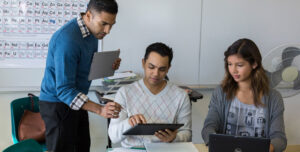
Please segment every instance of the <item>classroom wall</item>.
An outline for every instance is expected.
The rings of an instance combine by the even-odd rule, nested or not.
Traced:
[[[300,4],[300,0],[203,0],[201,34],[200,65],[199,84],[207,84],[214,85],[219,83],[222,79],[224,75],[224,53],[229,46],[235,41],[241,38],[248,38],[253,40],[258,46],[263,57],[273,50],[272,49],[284,44],[300,44],[299,34],[300,36],[300,12],[299,8]]]
[[[172,67],[170,73],[170,77],[172,81],[190,84],[200,84],[218,84],[223,75],[223,60],[222,53],[236,38],[249,36],[256,40],[263,38],[267,40],[257,42],[265,55],[264,50],[270,50],[278,44],[283,43],[293,42],[299,38],[299,20],[300,16],[298,7],[299,5],[299,0],[250,1],[246,1],[226,0],[221,1],[215,0],[187,0],[191,3],[186,4],[186,1],[179,2],[171,0],[155,0],[151,1],[131,0],[118,0],[120,8],[120,12],[116,24],[111,32],[104,41],[104,50],[108,50],[117,48],[121,48],[121,56],[123,59],[121,66],[121,70],[125,70],[136,69],[137,72],[141,73],[141,59],[148,44],[155,41],[162,41],[174,48],[175,55]],[[26,96],[27,92],[38,91],[40,83],[43,73],[43,69],[0,69],[0,86],[4,87],[0,89],[0,118],[1,122],[0,129],[0,151],[5,147],[12,144],[11,137],[10,114],[9,103],[14,99]],[[284,98],[285,108],[285,118],[286,132],[288,139],[288,144],[300,144],[300,121],[297,117],[300,113],[298,109],[300,106],[300,94],[289,98]],[[204,99],[200,100],[196,103],[193,103],[193,142],[198,143],[203,142],[200,133],[206,115],[211,94],[211,90],[200,90],[204,95]],[[106,142],[106,134],[104,126],[106,122],[103,118],[90,114],[90,118],[92,134],[92,141]],[[259,11],[255,15],[262,17],[257,24],[254,15],[245,11],[256,8]],[[250,16],[249,20],[253,26],[247,25],[248,21],[240,16],[241,13],[245,13]],[[99,143],[93,142],[92,147],[99,150]],[[203,25],[201,28],[201,11],[203,3]],[[262,23],[267,31],[260,32]],[[255,30],[251,35],[247,35],[247,30]],[[271,19],[261,14],[266,13],[272,17]],[[232,33],[236,30],[246,32],[244,33]],[[237,10],[240,13],[234,13],[233,10]],[[237,22],[242,24],[237,28]],[[93,94],[89,94],[93,99],[95,98]],[[15,92],[19,89],[24,92]],[[286,26],[288,22],[288,28],[281,28]],[[200,69],[200,76],[198,72]]]
[[[121,49],[121,53],[120,56],[122,59],[121,65],[119,71],[126,71],[130,70],[140,74],[143,73],[141,62],[147,46],[152,43],[157,42],[163,42],[173,48],[174,56],[172,63],[172,67],[169,72],[169,78],[173,81],[182,84],[198,84],[199,76],[199,62],[201,15],[201,0],[188,0],[184,1],[162,0],[117,0],[119,7],[119,12],[117,16],[116,24],[112,28],[111,33],[106,36],[103,41],[103,50]],[[11,66],[13,68],[0,68],[0,91],[27,90],[38,90],[43,76],[44,70],[43,68],[32,68],[28,66],[25,68],[18,68]]]
[[[110,33],[103,41],[103,50],[120,49],[121,51],[120,57],[123,59],[120,67],[120,71],[125,70],[131,70],[137,73],[143,73],[142,66],[142,59],[145,53],[146,47],[152,43],[157,42],[162,42],[173,48],[174,56],[168,76],[174,82],[182,84],[198,84],[199,74],[198,76],[199,66],[200,35],[201,23],[201,5],[202,0],[187,0],[183,1],[165,0],[117,0],[119,7],[119,11],[116,22]]]

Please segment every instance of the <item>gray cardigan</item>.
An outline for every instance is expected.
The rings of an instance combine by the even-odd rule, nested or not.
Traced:
[[[286,148],[287,142],[285,133],[284,120],[283,113],[284,115],[284,105],[283,100],[279,92],[271,88],[269,95],[263,96],[262,101],[266,107],[265,113],[266,119],[265,132],[265,136],[271,139],[271,142],[274,147],[275,152],[282,152]],[[202,137],[207,145],[209,141],[209,134],[216,133],[225,134],[226,124],[229,110],[231,102],[226,99],[226,95],[220,86],[218,86],[213,93],[209,106],[209,110],[206,118],[204,124],[202,131]]]

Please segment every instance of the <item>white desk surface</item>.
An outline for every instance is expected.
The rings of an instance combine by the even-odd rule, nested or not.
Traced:
[[[201,152],[208,152],[208,148],[209,147],[205,146],[205,144],[194,144],[198,151]]]
[[[284,151],[287,152],[300,152],[300,145],[288,145],[286,150]],[[201,152],[208,152],[208,148],[209,147],[205,146],[205,144],[194,144],[198,151]]]
[[[288,145],[285,151],[286,152],[300,152],[300,145]],[[209,147],[205,146],[205,144],[194,144],[198,150],[200,152],[208,152],[208,148]]]

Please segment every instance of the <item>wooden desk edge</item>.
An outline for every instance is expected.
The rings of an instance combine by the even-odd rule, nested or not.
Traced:
[[[300,152],[300,145],[288,145],[285,151],[286,152]],[[205,146],[205,144],[194,144],[198,151],[201,152],[208,152],[208,148],[209,147]]]

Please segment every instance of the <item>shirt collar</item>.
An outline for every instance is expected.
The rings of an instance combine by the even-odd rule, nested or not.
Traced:
[[[84,38],[90,35],[90,33],[87,27],[84,22],[84,21],[82,17],[83,14],[84,16],[84,13],[80,13],[77,18],[77,21],[83,37]]]

